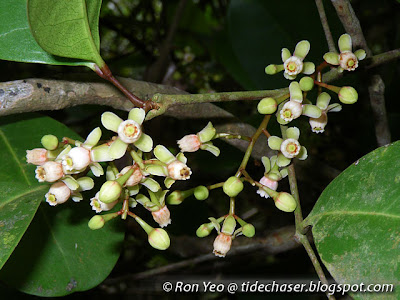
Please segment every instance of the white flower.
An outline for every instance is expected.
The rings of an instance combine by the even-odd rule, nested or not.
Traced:
[[[163,206],[163,207],[156,211],[153,211],[151,212],[154,220],[159,224],[161,228],[164,227],[165,227],[171,223],[170,212],[167,206]]]
[[[118,200],[116,200],[110,203],[105,203],[100,201],[99,198],[99,192],[97,192],[94,198],[89,199],[91,200],[90,204],[93,210],[97,213],[99,213],[103,211],[108,211],[112,209],[118,202]]]
[[[50,204],[48,205],[55,206],[58,204],[61,204],[67,201],[71,195],[71,191],[70,189],[65,183],[61,182],[56,182],[50,187],[49,192],[45,194],[46,202]]]
[[[285,157],[289,158],[293,158],[297,156],[300,152],[301,147],[299,142],[295,139],[291,138],[284,140],[281,145],[280,150]]]
[[[37,148],[30,150],[26,150],[26,157],[27,163],[33,164],[36,165],[42,165],[46,162],[48,161],[47,155],[48,151],[46,149],[42,148]]]
[[[213,252],[216,256],[221,257],[225,257],[228,251],[230,250],[232,242],[232,236],[221,232],[216,238],[213,244],[214,250],[213,248]]]
[[[91,163],[90,150],[87,149],[83,147],[76,147],[72,149],[62,158],[62,163],[64,167],[67,171],[71,171],[75,170],[79,172],[83,171],[87,166]]]
[[[41,166],[38,166],[35,171],[36,175],[35,177],[37,178],[39,182],[54,182],[62,178],[64,175],[62,164],[57,162],[52,161],[48,161]]]
[[[275,191],[277,190],[278,185],[278,181],[272,180],[269,178],[265,176],[264,176],[260,179],[259,183]],[[268,198],[270,197],[266,191],[260,188],[260,189],[257,190],[257,194],[258,194],[262,197]]]
[[[189,167],[184,163],[178,160],[175,160],[167,165],[168,174],[171,179],[176,180],[185,180],[189,179],[192,173]]]
[[[178,140],[178,144],[182,152],[194,152],[200,149],[201,141],[200,143],[199,137],[195,134],[191,134],[183,137],[182,139]]]

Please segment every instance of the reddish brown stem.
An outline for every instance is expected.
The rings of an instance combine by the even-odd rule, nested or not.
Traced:
[[[132,93],[127,89],[113,76],[111,71],[106,64],[101,69],[97,65],[96,67],[96,73],[101,77],[109,81],[121,91],[132,103],[135,107],[139,107],[144,109],[147,113],[150,110],[154,109],[158,109],[159,107],[155,102],[151,101],[146,101],[139,98]]]

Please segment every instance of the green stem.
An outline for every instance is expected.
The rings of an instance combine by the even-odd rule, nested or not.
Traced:
[[[233,198],[230,198],[230,206],[229,213],[230,215],[234,215],[235,213],[235,198],[231,197]]]
[[[133,160],[137,163],[141,170],[144,170],[145,167],[142,159],[137,153],[136,151],[132,150],[131,149],[130,154]]]
[[[336,86],[330,85],[323,82],[319,82],[318,80],[314,80],[314,83],[319,86],[322,87],[323,87],[336,93],[340,93],[339,92],[341,88]]]
[[[288,175],[291,193],[295,200],[297,204],[296,208],[294,212],[296,232],[295,237],[301,242],[310,258],[311,261],[322,283],[328,284],[328,282],[320,264],[316,255],[313,249],[310,244],[306,235],[306,229],[303,224],[303,219],[298,190],[296,177],[294,165],[292,163],[288,168]],[[285,126],[281,126],[282,136],[285,140],[287,127]],[[327,294],[329,299],[336,299],[332,296]]]
[[[247,141],[251,141],[251,138],[247,136],[237,135],[226,133],[218,133],[212,138],[215,139],[219,138],[234,139],[239,139]]]
[[[212,190],[218,188],[223,187],[224,183],[225,182],[221,182],[221,183],[214,184],[207,187],[208,190]]]
[[[243,170],[245,170],[250,157],[255,144],[257,140],[261,134],[266,128],[268,124],[271,117],[271,115],[265,115],[265,117],[256,131],[253,135],[246,151],[242,161],[237,172],[234,176],[240,177],[240,174],[241,176]]]

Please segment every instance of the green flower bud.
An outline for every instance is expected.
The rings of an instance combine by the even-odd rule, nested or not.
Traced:
[[[184,199],[182,196],[182,192],[180,191],[174,191],[168,196],[166,200],[168,204],[174,205],[178,205],[182,203]]]
[[[258,104],[257,108],[259,113],[262,114],[271,114],[275,112],[277,108],[277,104],[276,100],[270,97],[266,97],[268,98],[263,98]]]
[[[297,205],[296,201],[295,200],[291,194],[285,192],[281,192],[276,196],[278,197],[274,197],[275,205],[277,208],[285,212],[292,212],[296,209]]]
[[[245,234],[245,236],[250,238],[254,236],[255,234],[255,227],[251,224],[247,223],[249,224],[247,224],[242,227],[242,232],[244,236]]]
[[[206,223],[201,225],[196,231],[196,235],[199,237],[205,237],[209,235],[215,227],[214,226],[212,222],[208,223]]]
[[[355,103],[358,99],[358,94],[356,90],[352,87],[348,86],[344,87],[342,87],[339,91],[338,95],[341,102],[345,104],[351,104]]]
[[[302,91],[311,91],[314,86],[314,80],[310,77],[304,77],[300,80],[299,84]]]
[[[44,148],[45,148],[48,150],[54,150],[58,148],[58,143],[59,145],[58,139],[56,136],[52,135],[44,135],[41,140],[41,142]]]
[[[204,186],[199,186],[194,189],[194,195],[197,200],[204,200],[208,198],[209,194],[209,190]]]
[[[232,215],[228,215],[225,219],[222,227],[221,232],[224,233],[228,235],[232,235],[234,233],[236,225],[236,221],[234,217]]]
[[[106,181],[102,186],[99,192],[99,200],[102,202],[107,204],[113,202],[118,199],[121,194],[122,190],[122,188],[120,184],[116,181]]]
[[[156,228],[151,231],[148,235],[148,241],[153,248],[160,250],[166,250],[170,245],[170,239],[168,233],[164,230],[160,228]]]
[[[242,181],[238,178],[234,176],[233,176],[229,178],[228,178],[224,184],[223,187],[223,191],[230,197],[235,197],[242,191],[244,186],[243,185]]]
[[[265,69],[265,73],[269,75],[273,75],[277,73],[278,72],[277,67],[276,65],[272,64],[268,65]]]
[[[105,222],[104,218],[100,215],[96,215],[92,217],[88,223],[88,227],[92,230],[96,230],[102,228],[104,226]]]

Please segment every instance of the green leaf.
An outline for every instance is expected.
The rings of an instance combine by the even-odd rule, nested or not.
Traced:
[[[101,0],[71,0],[67,1],[63,0],[28,0],[28,19],[33,36],[41,47],[46,51],[54,55],[93,62],[101,67],[105,64],[99,53],[98,19],[100,11]]]
[[[51,128],[52,133],[60,137],[67,135],[77,139],[78,136],[63,125],[47,117],[39,117],[35,114],[28,119],[24,119],[28,115],[22,115],[18,117],[14,116],[0,119],[0,147],[1,151],[0,160],[0,188],[1,192],[0,203],[0,270],[17,245],[33,218],[39,205],[48,189],[49,185],[39,184],[35,178],[35,166],[27,164],[25,158],[27,149],[37,148],[40,144],[41,137],[49,132],[48,128]]]
[[[27,4],[26,0],[0,0],[0,59],[22,62],[39,63],[58,65],[87,66],[94,69],[93,63],[82,61],[53,56],[40,47],[32,35],[29,26],[27,16]],[[95,22],[94,10],[95,12],[94,5],[88,5],[90,13],[89,17],[93,18],[91,24]],[[94,30],[97,26],[93,26]]]
[[[8,284],[28,293],[44,296],[59,296],[78,291],[89,289],[97,285],[106,278],[117,261],[119,254],[118,244],[123,241],[124,233],[116,228],[112,221],[106,224],[104,228],[98,231],[91,231],[86,224],[93,215],[87,200],[80,203],[74,203],[70,199],[66,204],[51,208],[44,200],[44,196],[50,185],[36,182],[34,170],[37,166],[25,164],[26,149],[39,148],[41,137],[46,134],[54,134],[60,139],[64,136],[82,140],[79,136],[60,123],[50,118],[35,114],[6,117],[0,120],[0,146],[2,150],[0,157],[0,188],[2,192],[0,199],[0,268],[0,278]]]
[[[351,295],[357,299],[368,299],[373,298],[400,299],[400,161],[400,141],[390,145],[379,148],[360,159],[349,167],[342,173],[324,190],[312,211],[305,221],[306,225],[311,225],[315,243],[321,259],[337,282],[350,284],[355,283],[373,284],[383,283],[395,285],[395,291],[391,293],[380,294],[376,293],[356,293]]]
[[[11,257],[0,273],[0,278],[5,282],[23,292],[45,297],[61,296],[76,292],[90,289],[101,283],[111,272],[118,259],[124,236],[123,230],[116,228],[121,221],[119,219],[108,222],[102,229],[92,231],[88,227],[88,221],[93,214],[87,200],[75,204],[69,199],[69,203],[55,207],[51,207],[46,203],[42,203],[34,220]]]

